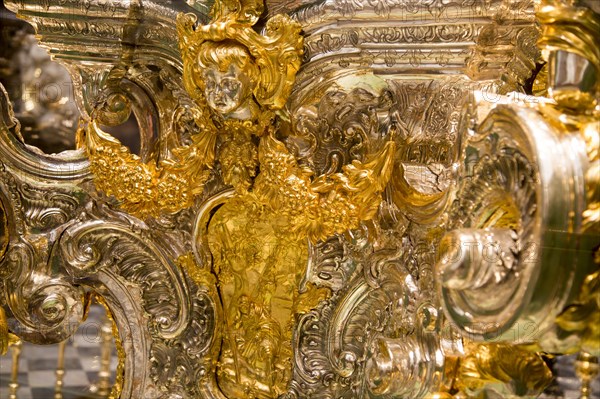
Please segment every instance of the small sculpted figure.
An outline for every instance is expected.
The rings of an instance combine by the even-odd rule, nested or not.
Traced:
[[[367,162],[346,165],[341,173],[318,176],[306,168],[300,167],[296,159],[277,135],[277,113],[285,104],[300,64],[302,43],[297,24],[283,16],[275,16],[268,22],[266,31],[277,32],[277,38],[258,35],[237,14],[233,16],[217,9],[215,22],[211,25],[194,28],[183,20],[180,25],[180,42],[188,45],[182,49],[187,72],[187,87],[198,103],[209,107],[220,138],[215,155],[224,184],[231,186],[235,192],[213,215],[208,226],[207,239],[223,309],[223,339],[217,367],[217,379],[220,389],[230,398],[275,398],[285,392],[292,373],[292,332],[298,315],[313,308],[328,292],[308,284],[300,288],[308,260],[308,244],[358,226],[361,221],[372,218],[381,200],[381,194],[391,175],[395,145],[391,139]],[[269,29],[269,24],[276,24],[280,29]]]
[[[291,331],[300,296],[297,288],[307,260],[306,237],[289,230],[293,222],[282,208],[270,206],[271,192],[286,186],[264,177],[288,175],[292,180],[302,178],[283,171],[293,165],[293,160],[275,137],[272,121],[261,122],[261,111],[252,94],[258,77],[258,71],[246,49],[241,45],[228,42],[205,42],[200,49],[197,62],[201,68],[207,105],[221,118],[224,129],[219,134],[225,137],[217,155],[225,183],[234,187],[236,194],[215,213],[209,225],[208,240],[223,306],[225,323],[224,335],[217,373],[220,388],[231,397],[275,397],[283,393],[291,372]],[[257,168],[261,173],[255,180]]]
[[[203,241],[212,261],[202,271],[214,275],[222,308],[221,344],[216,370],[218,386],[228,398],[275,398],[286,392],[292,373],[292,333],[299,314],[309,311],[328,295],[328,291],[305,282],[309,244],[358,227],[360,223],[374,217],[393,170],[395,143],[390,139],[363,162],[356,161],[343,167],[340,172],[316,176],[311,169],[301,165],[277,133],[278,116],[286,104],[300,65],[303,45],[299,25],[286,16],[276,15],[266,22],[263,35],[252,29],[263,9],[261,1],[217,1],[213,7],[212,24],[196,27],[194,15],[180,14],[177,22],[185,88],[195,105],[181,111],[194,121],[195,127],[188,145],[170,149],[172,157],[154,162],[144,162],[101,129],[95,117],[80,139],[85,145],[93,175],[107,177],[95,180],[96,189],[116,198],[122,209],[141,219],[175,213],[192,205],[211,176],[232,192],[220,208],[213,208]]]
[[[236,192],[212,217],[208,230],[208,241],[222,301],[225,321],[224,336],[217,373],[221,389],[233,397],[276,397],[284,392],[291,375],[291,338],[295,317],[306,308],[310,309],[327,294],[310,286],[306,292],[300,293],[299,286],[307,265],[307,239],[316,240],[357,225],[371,209],[383,187],[381,183],[366,187],[373,179],[372,172],[389,175],[388,157],[392,144],[386,147],[368,169],[346,168],[346,173],[313,179],[311,173],[299,167],[294,157],[276,136],[275,126],[270,119],[264,119],[265,110],[260,108],[253,96],[257,77],[257,68],[251,64],[251,57],[243,47],[229,42],[204,42],[197,57],[202,74],[207,105],[223,119],[224,131],[219,134],[228,136],[220,148],[217,159],[221,166],[225,183],[233,186]],[[364,202],[360,201],[354,188],[363,188],[361,193],[370,192]]]

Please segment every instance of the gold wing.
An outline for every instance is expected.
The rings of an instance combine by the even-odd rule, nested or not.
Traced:
[[[382,199],[382,194],[390,179],[393,169],[396,144],[391,139],[368,161],[364,163],[357,161],[343,167],[343,172],[330,175],[324,175],[312,180],[310,174],[300,168],[283,143],[270,135],[262,138],[259,150],[261,172],[255,184],[255,194],[265,203],[285,217],[289,218],[291,233],[307,236],[313,242],[326,239],[334,234],[357,228],[362,221],[370,220],[375,216]]]
[[[174,160],[164,161],[157,165],[153,162],[145,163],[117,140],[101,130],[96,122],[92,121],[87,126],[83,140],[90,160],[90,169],[94,176],[96,189],[113,196],[121,202],[121,208],[133,215],[143,219],[151,216],[156,217],[164,212],[173,213],[192,205],[195,196],[201,192],[212,168],[217,134],[207,129],[192,137],[192,145],[173,150]]]

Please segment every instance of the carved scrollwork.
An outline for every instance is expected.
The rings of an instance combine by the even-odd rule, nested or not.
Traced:
[[[310,282],[314,284],[318,287],[325,287],[335,293],[342,289],[352,279],[357,267],[356,263],[352,262],[351,258],[348,254],[349,250],[344,239],[338,236],[334,236],[329,239],[314,244],[309,244],[309,255],[306,276],[298,288],[302,291],[306,288],[306,284]]]
[[[416,287],[411,283],[410,278],[403,274],[393,262],[393,257],[388,256],[383,263],[387,266],[384,270],[371,270],[370,275],[374,277],[378,285],[374,287],[367,279],[355,285],[345,293],[332,316],[331,323],[329,327],[329,339],[327,348],[333,367],[337,374],[345,378],[356,377],[357,369],[363,366],[367,345],[375,336],[395,333],[406,320],[405,315],[409,314],[416,298],[415,291],[410,291]],[[379,262],[372,262],[380,267]]]
[[[11,0],[6,3],[34,25],[41,41],[71,72],[84,122],[78,138],[85,150],[48,156],[24,144],[4,91],[0,97],[0,302],[7,310],[9,328],[27,340],[46,343],[64,340],[79,324],[87,296],[97,295],[113,316],[123,354],[121,398],[165,399],[228,398],[419,398],[438,390],[480,393],[480,383],[523,384],[528,394],[539,390],[548,376],[540,358],[519,350],[512,363],[509,344],[469,346],[466,355],[454,329],[474,339],[534,343],[552,352],[577,349],[568,333],[584,336],[581,346],[592,353],[598,274],[591,274],[579,299],[576,293],[588,272],[590,232],[597,232],[597,142],[590,117],[576,134],[550,105],[465,104],[483,97],[473,89],[490,88],[487,95],[523,87],[538,59],[533,1],[367,0],[282,1],[226,0],[213,2],[162,0],[111,1],[101,0]],[[139,155],[105,132],[134,115],[141,135]],[[552,62],[574,59],[579,71],[592,71],[583,58],[591,52],[558,55]],[[551,77],[570,90],[568,77],[549,67]],[[519,379],[530,366],[538,380]],[[462,376],[446,385],[447,371],[458,364],[450,374]],[[208,5],[214,3],[212,23],[206,26]],[[292,11],[292,17],[276,15],[278,10]]]
[[[47,262],[49,246],[52,241],[52,235],[60,232],[61,226],[71,218],[79,207],[79,201],[67,190],[73,186],[67,182],[62,182],[53,186],[58,192],[51,192],[48,185],[34,188],[31,185],[33,181],[32,177],[49,176],[58,171],[53,167],[62,161],[38,162],[42,166],[33,174],[27,173],[29,164],[26,159],[33,160],[33,152],[28,153],[22,143],[15,141],[16,146],[1,146],[10,156],[6,158],[8,165],[0,163],[0,202],[8,206],[2,210],[9,216],[4,222],[8,239],[4,244],[6,252],[0,262],[0,290],[3,297],[0,302],[8,304],[10,311],[8,323],[12,332],[26,340],[39,343],[53,343],[62,341],[75,332],[83,316],[83,291],[70,283],[68,276],[60,270],[53,269]],[[10,142],[12,133],[8,130],[6,125],[1,125],[1,139]],[[27,172],[20,175],[14,174],[14,167]],[[0,99],[0,106],[7,106],[5,99]],[[8,107],[6,116],[12,117],[12,110]]]
[[[528,23],[521,26],[515,30],[515,26],[506,27],[501,20],[484,27],[477,39],[477,44],[472,54],[468,59],[467,68],[469,76],[476,80],[489,79],[489,72],[485,66],[489,59],[492,58],[503,65],[503,74],[500,84],[502,93],[518,90],[532,74],[536,67],[536,63],[541,55],[535,43],[540,32]],[[506,51],[506,44],[511,44],[511,51]],[[524,16],[531,11],[524,10]]]
[[[332,174],[341,171],[342,167],[355,160],[364,161],[367,156],[380,148],[387,133],[394,124],[392,114],[393,95],[383,80],[371,74],[363,73],[342,75],[338,74],[332,76],[317,88],[313,88],[305,93],[299,92],[295,102],[298,108],[293,111],[292,119],[294,134],[287,139],[288,146],[292,147],[301,161],[319,174]]]
[[[364,273],[354,274],[353,280],[347,283],[345,288],[337,292],[329,299],[322,302],[313,310],[301,316],[296,329],[294,345],[296,351],[294,372],[289,397],[299,397],[300,392],[309,393],[317,397],[329,397],[330,393],[336,397],[351,398],[366,394],[365,375],[365,367],[371,345],[380,337],[395,337],[404,336],[412,332],[411,323],[415,309],[418,290],[411,276],[404,271],[398,262],[399,251],[393,251],[396,255],[388,253],[373,253],[367,265],[363,266]]]
[[[86,122],[92,117],[95,121],[108,126],[114,126],[125,122],[132,112],[137,120],[140,133],[140,157],[143,162],[157,163],[174,158],[171,150],[184,142],[189,145],[189,138],[196,128],[187,129],[194,118],[190,110],[191,100],[184,90],[181,75],[183,67],[178,49],[175,20],[179,11],[191,9],[174,2],[158,2],[146,1],[130,4],[114,2],[108,9],[103,1],[74,1],[64,6],[72,12],[66,14],[61,11],[61,7],[51,3],[40,11],[35,3],[27,2],[18,5],[8,1],[7,7],[14,9],[36,29],[42,46],[49,47],[53,55],[67,67],[73,79],[75,99]],[[30,158],[43,158],[43,165],[50,163],[48,177],[87,177],[89,164],[82,151],[73,152],[56,157],[30,156],[26,152],[16,160],[22,163]],[[86,50],[97,41],[103,42],[103,50],[96,53]],[[174,201],[165,200],[163,207],[180,209],[185,206],[172,205]],[[98,172],[98,157],[91,156],[91,164]],[[111,16],[110,20],[98,20],[97,16],[109,12]],[[127,204],[129,198],[116,192],[116,198]],[[127,182],[140,185],[140,180],[130,177]],[[64,35],[78,39],[65,41],[58,39]],[[101,179],[98,183],[99,191],[106,191]],[[175,190],[172,184],[163,184],[165,189]],[[202,22],[206,16],[195,12]],[[162,29],[169,29],[172,33],[165,35]],[[80,136],[78,145],[84,144]],[[190,205],[189,201],[184,201],[184,205]],[[16,140],[9,137],[11,143]]]
[[[410,334],[403,333],[398,336],[382,336],[373,342],[369,350],[369,355],[365,370],[365,377],[369,391],[373,395],[388,397],[422,397],[434,386],[441,386],[444,375],[445,356],[441,343],[442,316],[438,309],[429,303],[425,302],[412,311],[417,315],[409,321],[412,328]]]
[[[136,285],[142,289],[144,302],[148,313],[153,317],[153,330],[164,339],[172,338],[180,334],[188,317],[190,305],[188,298],[184,294],[186,287],[183,279],[176,267],[162,251],[154,245],[150,239],[145,243],[128,229],[118,225],[112,225],[104,221],[95,221],[71,227],[64,232],[60,241],[60,251],[68,272],[76,278],[87,275],[99,274],[107,267],[127,281]],[[150,274],[153,279],[147,279]]]
[[[171,260],[177,257],[163,246],[158,244],[148,231],[140,231],[122,223],[103,220],[90,220],[73,225],[64,232],[53,250],[52,259],[65,268],[76,284],[88,287],[102,297],[113,314],[125,353],[123,397],[137,397],[154,398],[165,397],[163,392],[173,392],[185,398],[197,397],[202,389],[197,381],[210,381],[213,367],[209,356],[215,332],[215,307],[214,288],[208,285],[202,286],[188,276],[189,271],[179,266]]]
[[[42,190],[27,184],[22,184],[18,188],[22,203],[25,209],[26,220],[29,226],[36,229],[45,230],[59,226],[66,223],[74,217],[75,212],[78,208],[79,203],[74,197],[72,193],[63,192],[55,190]]]
[[[531,1],[505,2],[471,2],[368,0],[330,0],[300,8],[294,15],[307,33],[305,63],[301,72],[309,77],[317,77],[334,70],[347,69],[369,68],[382,74],[410,73],[416,69],[447,74],[468,74],[477,80],[507,80],[511,89],[517,89],[531,73],[535,66],[530,58],[535,50],[535,34],[531,35],[534,12]],[[521,31],[528,31],[516,40],[516,34]],[[489,39],[498,39],[497,43],[489,43]],[[448,18],[452,19],[452,25],[445,22]]]
[[[81,153],[73,151],[65,152],[55,155],[49,155],[43,154],[36,148],[26,145],[21,137],[19,121],[15,118],[10,101],[4,87],[0,84],[0,144],[0,156],[3,162],[13,168],[17,169],[22,173],[37,179],[45,179],[63,182],[79,181],[88,174],[88,162],[83,158]]]
[[[7,213],[5,209],[5,206],[0,196],[0,263],[3,258],[7,248],[9,239],[9,231],[8,226]]]
[[[553,325],[557,313],[573,294],[572,287],[577,286],[586,267],[579,268],[574,265],[588,262],[584,251],[573,260],[573,269],[565,269],[563,260],[571,257],[567,248],[577,240],[576,236],[561,232],[568,231],[573,222],[570,217],[582,211],[568,196],[584,199],[583,187],[576,184],[566,176],[582,176],[586,164],[584,146],[574,152],[577,136],[558,138],[548,123],[533,109],[498,104],[478,127],[477,133],[465,146],[464,173],[450,215],[455,230],[445,237],[441,260],[437,263],[438,281],[446,314],[466,332],[479,339],[492,338],[520,342],[530,342],[544,335]],[[486,301],[492,294],[495,301]]]
[[[44,238],[31,242],[21,237],[19,242],[12,242],[2,264],[4,279],[4,288],[7,295],[6,301],[12,313],[13,318],[9,319],[9,328],[17,335],[31,342],[42,343],[55,343],[65,340],[75,332],[83,318],[83,292],[80,288],[73,286],[65,276],[56,272],[50,273],[45,260],[47,244]]]
[[[458,389],[466,394],[475,396],[487,390],[503,396],[511,396],[516,395],[520,396],[533,395],[542,390],[552,379],[551,371],[540,356],[525,349],[505,344],[491,343],[489,344],[471,344],[467,346],[466,354],[461,360],[456,384]]]

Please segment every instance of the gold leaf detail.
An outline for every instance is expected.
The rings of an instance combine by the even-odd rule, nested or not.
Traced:
[[[503,396],[518,395],[538,395],[552,381],[552,373],[540,356],[520,347],[507,344],[492,343],[490,344],[471,344],[469,353],[461,359],[456,384],[458,389],[470,395],[477,395],[487,388],[492,388]]]

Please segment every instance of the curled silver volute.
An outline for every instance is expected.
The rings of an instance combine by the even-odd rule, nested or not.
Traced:
[[[204,381],[204,386],[215,385],[211,359],[214,354],[214,337],[217,332],[214,287],[197,286],[174,261],[182,254],[175,253],[166,236],[160,242],[144,224],[133,225],[113,220],[91,220],[75,223],[63,232],[51,254],[52,262],[66,271],[76,284],[84,286],[103,298],[113,316],[125,356],[122,398],[163,398],[165,391],[182,398],[203,397],[205,392],[199,381]]]
[[[146,302],[156,303],[156,308],[160,309],[159,303],[170,302],[171,307],[151,313],[155,318],[155,325],[158,333],[164,338],[175,338],[184,329],[190,306],[190,298],[186,295],[187,287],[182,275],[167,253],[150,239],[144,240],[140,237],[142,232],[134,232],[127,226],[102,220],[97,220],[74,225],[65,231],[60,240],[60,255],[54,254],[63,259],[68,273],[78,280],[99,274],[105,269],[116,271],[128,280],[139,284],[150,285],[155,284],[155,292],[148,290],[143,292]],[[161,283],[148,281],[143,277],[152,273],[159,274],[162,279]],[[159,289],[169,293],[168,298],[157,297]]]
[[[6,301],[12,314],[8,321],[11,332],[30,342],[42,344],[58,343],[70,337],[77,329],[82,320],[83,314],[83,291],[78,287],[72,285],[67,276],[61,275],[59,271],[50,272],[45,261],[41,257],[39,251],[29,242],[24,240],[11,245],[2,266],[9,273],[4,281],[6,293]]]
[[[450,215],[455,228],[442,239],[441,254],[436,266],[438,288],[445,313],[461,332],[472,339],[517,342],[532,342],[552,329],[557,314],[576,294],[582,280],[589,271],[589,253],[573,251],[579,244],[580,215],[585,201],[584,175],[587,165],[584,142],[576,135],[559,135],[537,110],[521,105],[497,105],[479,126],[466,145],[463,174]]]
[[[444,318],[440,310],[428,303],[424,302],[417,309],[415,321],[415,332],[405,337],[399,338],[380,337],[372,343],[365,368],[365,379],[369,390],[373,396],[412,398],[419,398],[424,397],[426,393],[438,389],[444,376],[443,374],[446,354],[443,349],[441,333]],[[461,340],[458,338],[451,341],[456,341],[456,345]]]

